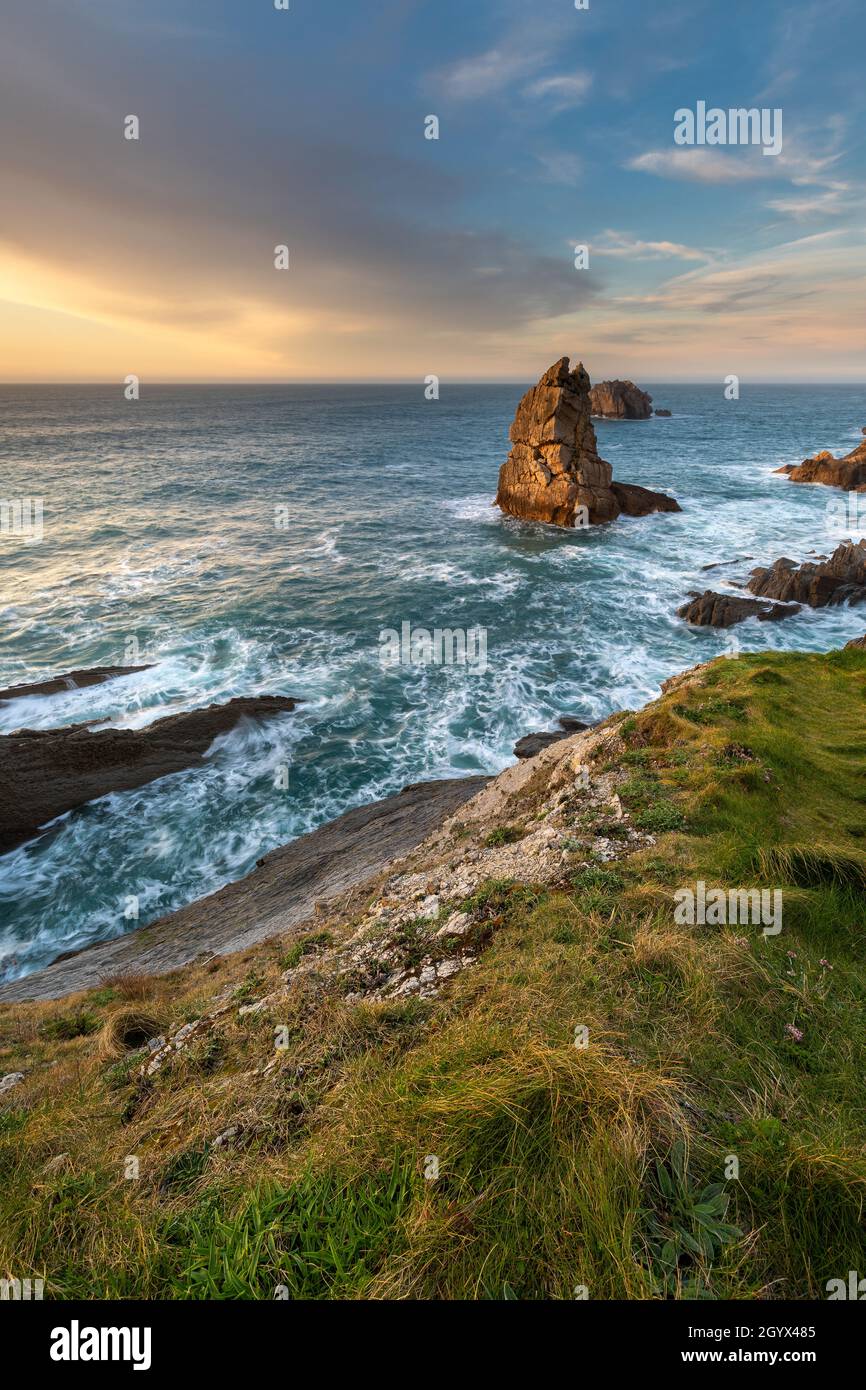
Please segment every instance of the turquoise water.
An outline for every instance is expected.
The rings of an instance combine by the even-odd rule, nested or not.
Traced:
[[[690,588],[709,588],[783,554],[798,558],[864,531],[837,521],[830,489],[793,486],[771,470],[824,448],[849,451],[866,423],[866,392],[855,388],[744,387],[739,402],[725,401],[722,387],[644,385],[674,418],[597,424],[600,448],[618,478],[673,492],[684,511],[572,533],[506,520],[490,505],[520,386],[444,386],[439,402],[426,401],[421,386],[151,387],[136,404],[114,387],[0,387],[0,498],[42,497],[44,536],[39,545],[0,535],[0,686],[96,664],[153,661],[144,674],[80,692],[0,706],[0,732],[96,719],[135,728],[166,714],[247,693],[285,693],[305,700],[299,711],[264,726],[246,724],[216,744],[205,766],[93,804],[61,819],[42,838],[0,858],[0,978],[14,978],[46,964],[57,954],[128,930],[124,905],[135,894],[144,923],[247,873],[261,854],[351,807],[422,779],[501,770],[517,737],[565,714],[595,718],[646,702],[668,675],[731,648],[732,634],[689,631],[674,614]],[[487,670],[463,666],[382,666],[379,633],[407,622],[430,629],[483,627],[487,633]],[[866,613],[843,609],[736,628],[739,647],[829,649],[866,630]],[[702,565],[748,555],[742,566],[702,573]]]

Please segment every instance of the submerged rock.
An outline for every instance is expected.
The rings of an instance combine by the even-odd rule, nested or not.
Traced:
[[[0,689],[0,702],[35,696],[48,696],[65,691],[83,688],[103,683],[110,680],[151,669],[152,664],[136,666],[97,667],[75,671],[39,682]]]
[[[613,485],[611,466],[599,456],[591,418],[589,377],[581,363],[571,372],[567,356],[554,364],[520,401],[510,432],[512,451],[500,470],[496,503],[507,515],[568,527],[592,525],[613,520],[623,511],[633,515],[645,515],[650,511],[680,510],[677,503],[665,495],[629,485]]]
[[[592,415],[603,418],[632,419],[646,419],[653,415],[652,397],[630,381],[613,380],[599,383],[592,388],[590,395]]]
[[[47,730],[21,730],[0,738],[0,852],[5,852],[36,834],[38,830],[57,816],[111,792],[136,788],[176,771],[199,765],[216,736],[231,731],[242,717],[263,718],[295,709],[297,701],[281,695],[233,699],[225,704],[169,716],[139,730],[109,729],[94,731],[82,724]]]
[[[866,491],[866,439],[845,456],[837,458],[829,451],[823,451],[797,465],[786,465],[773,471],[788,475],[790,481],[797,483],[819,483],[842,488],[852,491]]]
[[[727,628],[754,616],[763,621],[776,621],[792,615],[799,611],[800,604],[761,603],[758,599],[730,594],[722,594],[712,591],[706,591],[702,594],[693,594],[689,602],[678,609],[678,616],[694,625]]]

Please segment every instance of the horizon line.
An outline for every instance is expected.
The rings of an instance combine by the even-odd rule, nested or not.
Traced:
[[[426,386],[426,379],[413,377],[373,377],[369,378],[315,377],[242,379],[210,377],[206,378],[149,379],[138,378],[143,388],[174,386],[227,386],[242,387],[322,385],[367,386]],[[813,376],[806,378],[747,378],[740,375],[739,384],[753,386],[790,385],[803,386],[834,385],[866,388],[866,378],[820,378]],[[123,379],[106,379],[89,378],[77,380],[0,380],[0,389],[7,387],[73,387],[90,386],[121,388],[127,384]],[[530,377],[500,377],[496,378],[439,376],[439,385],[524,385]],[[641,374],[643,380],[655,386],[717,386],[726,384],[725,378],[694,378],[652,377]],[[601,377],[597,381],[607,381],[615,378]]]

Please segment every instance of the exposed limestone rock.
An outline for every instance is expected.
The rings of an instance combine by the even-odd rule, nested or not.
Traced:
[[[592,415],[598,417],[624,419],[646,419],[652,416],[652,397],[630,381],[613,380],[599,383],[592,388],[590,395]]]
[[[151,665],[134,666],[100,667],[81,670],[75,670],[64,675],[31,684],[24,684],[0,690],[0,703],[26,697],[45,696],[99,684],[113,679],[151,669]]]
[[[295,709],[297,701],[281,695],[233,699],[225,704],[169,716],[137,731],[113,728],[95,731],[81,724],[50,730],[21,730],[0,738],[0,852],[5,852],[37,833],[40,827],[66,812],[111,792],[136,788],[176,771],[201,764],[203,756],[216,737],[231,730],[243,716],[259,719]]]
[[[496,505],[514,517],[569,527],[613,521],[622,511],[641,516],[652,510],[680,510],[672,498],[622,484],[622,499],[614,489],[611,466],[599,457],[590,409],[590,379],[581,363],[571,372],[567,356],[554,364],[520,402],[509,435],[514,448],[500,470]]]
[[[823,451],[797,465],[786,465],[774,471],[788,475],[790,481],[798,483],[819,483],[859,492],[866,491],[866,439],[845,456],[837,458],[829,451]]]
[[[757,568],[753,570],[748,585],[749,590],[758,596],[821,607],[846,603],[858,603],[866,600],[866,539],[855,544],[849,541],[841,543],[828,560],[798,564],[787,558],[778,559],[770,568]]]
[[[702,594],[693,594],[690,601],[678,609],[678,616],[694,625],[727,628],[753,616],[762,621],[776,621],[792,615],[799,610],[800,604],[763,603],[756,599],[732,594],[722,594],[712,591],[706,591]]]

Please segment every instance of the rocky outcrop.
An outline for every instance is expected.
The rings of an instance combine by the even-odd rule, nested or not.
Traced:
[[[866,539],[855,544],[849,541],[842,543],[828,560],[808,562],[799,565],[787,558],[778,559],[770,568],[757,568],[752,571],[748,584],[749,591],[759,596],[790,602],[801,603],[816,608],[847,603],[858,603],[866,600]]]
[[[680,512],[681,508],[675,499],[666,494],[657,492],[635,484],[614,482],[610,485],[624,515],[642,517],[655,512]]]
[[[349,894],[359,891],[362,911],[372,894],[364,895],[360,887],[388,870],[391,863],[415,848],[489,782],[486,777],[476,776],[414,785],[393,796],[353,810],[263,857],[255,869],[244,879],[137,930],[60,958],[47,968],[0,986],[0,1000],[47,999],[95,986],[112,975],[167,972],[202,957],[230,954],[292,929],[334,900],[345,906]]]
[[[26,697],[45,696],[95,685],[114,679],[151,669],[151,665],[131,666],[99,667],[73,671],[63,675],[39,682],[14,686],[0,690],[0,703]]]
[[[837,459],[830,451],[823,451],[799,465],[786,465],[773,471],[788,475],[790,481],[797,483],[819,483],[859,492],[866,491],[866,439],[846,456]]]
[[[0,854],[35,835],[39,829],[58,816],[110,792],[133,789],[177,771],[198,765],[216,737],[231,730],[242,717],[261,719],[295,709],[297,701],[280,695],[233,699],[226,704],[169,716],[137,731],[112,728],[95,731],[81,724],[50,730],[21,730],[0,738]]]
[[[630,381],[613,380],[599,383],[590,390],[591,415],[603,418],[628,419],[646,419],[653,415],[652,397]]]
[[[712,591],[706,591],[702,594],[693,593],[689,601],[678,610],[678,615],[692,625],[728,628],[753,616],[762,621],[776,621],[792,615],[799,611],[800,604],[763,603],[756,599],[732,594],[722,594]]]
[[[680,510],[677,503],[667,496],[629,485],[613,485],[611,466],[599,456],[590,410],[590,379],[581,363],[571,372],[567,356],[554,364],[520,402],[510,432],[512,451],[500,470],[496,503],[504,512],[519,518],[570,527],[613,521],[623,510],[632,515],[645,515],[650,511]]]
[[[850,649],[866,649],[866,634],[856,639],[852,639],[845,644],[845,650]]]
[[[566,738],[594,727],[594,723],[587,723],[568,716],[564,716],[559,719],[560,729],[527,734],[516,742],[513,750],[516,757],[522,759],[534,757],[552,744]]]
[[[655,409],[654,413],[656,417],[670,418],[672,414],[671,410],[667,409]]]

